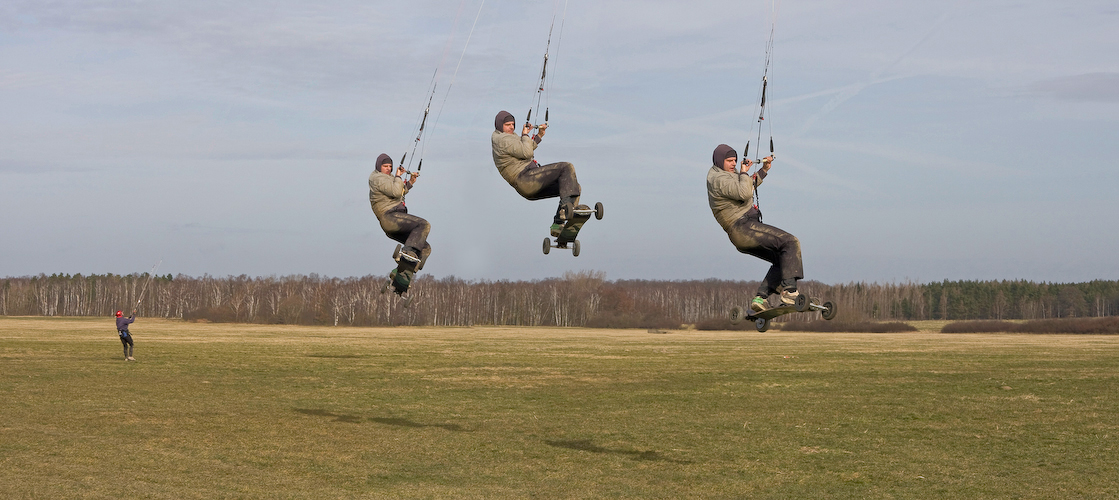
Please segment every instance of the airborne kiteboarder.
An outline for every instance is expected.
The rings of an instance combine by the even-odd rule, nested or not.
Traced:
[[[751,309],[756,312],[765,311],[767,298],[773,293],[780,293],[780,302],[785,305],[794,305],[798,297],[797,280],[804,278],[799,239],[787,232],[761,222],[761,211],[753,204],[756,187],[760,185],[772,166],[774,156],[768,156],[761,161],[762,165],[752,176],[748,172],[753,162],[745,157],[739,171],[737,152],[727,144],[721,144],[714,150],[712,158],[713,165],[707,175],[707,188],[709,205],[715,218],[726,232],[738,251],[770,262],[771,266],[750,305]]]
[[[535,151],[547,131],[549,110],[545,103],[544,123],[532,124],[533,107],[530,107],[527,118],[518,136],[516,119],[507,111],[501,110],[495,117],[495,130],[491,135],[492,156],[499,173],[521,196],[530,201],[552,198],[560,198],[549,232],[555,239],[555,248],[571,249],[574,256],[579,256],[579,243],[576,238],[583,224],[593,215],[598,219],[603,218],[603,205],[597,202],[593,211],[589,206],[579,204],[581,189],[572,162],[558,162],[541,165],[535,160]],[[533,103],[538,117],[542,99],[547,99],[549,54],[552,32],[550,28],[539,81]],[[553,241],[545,237],[543,251],[548,254],[553,245]],[[561,19],[560,38],[562,34],[563,23]],[[552,28],[556,19],[553,15]]]
[[[401,158],[400,164],[394,175],[392,158],[385,154],[379,155],[375,162],[375,168],[369,177],[370,203],[382,229],[388,237],[401,243],[394,252],[393,258],[399,264],[390,273],[388,281],[380,288],[384,294],[391,285],[394,292],[402,298],[404,307],[409,307],[414,295],[403,296],[408,291],[416,271],[421,270],[431,252],[431,246],[426,242],[431,226],[425,219],[409,214],[405,202],[404,197],[413,187],[422,169],[425,147],[419,147],[428,129],[427,124],[438,85],[443,61],[439,61],[428,88],[426,104],[414,135],[410,160],[407,151]],[[443,97],[443,106],[449,94],[485,1],[480,6],[463,48],[458,64]],[[435,128],[442,110],[441,104],[430,128]],[[411,161],[419,158],[415,171],[411,171]],[[448,49],[454,36],[454,28],[446,43]],[[459,23],[456,16],[455,27]]]
[[[769,155],[756,161],[749,160],[750,142],[746,144],[740,164],[736,150],[722,143],[713,151],[712,164],[706,179],[709,205],[714,216],[738,251],[757,257],[772,264],[745,313],[741,307],[734,307],[730,314],[731,323],[736,323],[744,318],[755,321],[758,331],[766,331],[772,318],[793,312],[817,311],[826,320],[832,319],[837,311],[831,301],[819,305],[798,291],[798,281],[804,277],[800,243],[795,236],[776,227],[762,223],[762,215],[758,202],[757,189],[768,174],[775,159],[771,122],[765,122],[769,71],[774,41],[776,14],[775,5],[771,14],[769,38],[767,43],[757,111],[758,134],[757,139],[760,151],[762,125],[770,123]],[[779,306],[768,308],[768,298],[774,294],[779,294]],[[761,166],[751,175],[749,171],[754,162]]]
[[[386,154],[380,154],[376,161],[376,167],[369,177],[370,203],[382,229],[388,237],[401,243],[404,247],[398,246],[393,256],[398,262],[398,266],[390,272],[389,282],[398,294],[406,293],[416,271],[420,270],[431,252],[431,246],[426,242],[431,226],[425,219],[409,214],[403,197],[411,190],[419,176],[419,172],[406,173],[403,166],[398,167],[394,176],[392,159]],[[407,175],[408,180],[403,179]]]
[[[573,164],[566,162],[559,162],[541,165],[534,159],[534,152],[543,138],[548,125],[544,123],[539,125],[537,134],[530,136],[533,128],[530,122],[523,125],[519,136],[515,134],[517,125],[514,116],[506,111],[500,111],[495,118],[495,130],[491,136],[492,152],[494,163],[502,177],[524,198],[531,201],[559,197],[559,202],[550,231],[553,236],[558,236],[567,217],[564,211],[566,205],[577,206],[581,192]]]

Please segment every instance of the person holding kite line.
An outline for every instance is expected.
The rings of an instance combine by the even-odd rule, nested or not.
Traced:
[[[524,198],[531,201],[559,197],[559,204],[549,231],[553,237],[559,236],[568,215],[564,214],[564,206],[578,207],[581,190],[573,164],[566,162],[559,162],[542,165],[538,164],[534,158],[534,152],[541,141],[547,128],[547,123],[538,125],[537,134],[530,136],[533,126],[527,122],[522,128],[520,135],[516,135],[516,120],[508,111],[500,111],[495,118],[495,131],[491,134],[492,152],[494,163],[502,177]]]
[[[133,354],[133,350],[134,344],[133,339],[129,331],[129,324],[133,323],[135,319],[135,310],[129,317],[125,318],[121,310],[117,310],[115,314],[116,318],[116,326],[123,348],[125,359],[127,361],[135,361]]]
[[[380,154],[376,160],[376,167],[369,177],[369,195],[371,206],[385,235],[403,245],[398,268],[393,273],[393,280],[406,290],[415,272],[421,268],[432,250],[426,239],[430,231],[430,224],[425,219],[409,214],[403,198],[412,189],[420,172],[412,172],[406,182],[403,178],[405,171],[403,166],[398,167],[395,176],[392,171],[393,161],[387,154]]]
[[[794,305],[799,295],[796,281],[803,278],[803,267],[799,240],[788,232],[761,222],[761,212],[754,203],[755,188],[760,185],[772,166],[773,156],[763,158],[761,167],[752,175],[748,174],[752,161],[744,158],[739,171],[736,150],[725,144],[721,144],[714,150],[712,158],[713,164],[707,175],[707,188],[709,204],[714,216],[738,251],[768,261],[771,265],[750,306],[753,311],[760,312],[766,309],[766,301],[771,294],[780,293],[780,302],[784,305]]]

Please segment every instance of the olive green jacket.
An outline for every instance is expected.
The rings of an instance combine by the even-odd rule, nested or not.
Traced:
[[[761,184],[765,174],[756,176],[725,171],[716,166],[712,166],[707,175],[707,188],[709,205],[716,219],[724,230],[727,230],[753,206],[755,187]]]
[[[379,219],[387,212],[403,202],[404,195],[408,192],[411,186],[399,177],[375,171],[369,176],[370,202],[373,210]]]
[[[515,186],[515,179],[534,159],[534,151],[539,143],[528,136],[521,136],[494,131],[491,136],[493,160],[500,174],[506,181]]]

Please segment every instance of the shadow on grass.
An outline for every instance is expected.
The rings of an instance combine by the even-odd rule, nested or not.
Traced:
[[[362,418],[357,416],[336,414],[325,410],[317,409],[295,409],[295,411],[306,415],[334,418],[336,422],[354,423],[358,423],[362,422]]]
[[[323,358],[340,359],[344,359],[361,358],[368,357],[364,355],[350,354],[307,354],[307,357]]]
[[[401,418],[388,418],[372,417],[368,420],[387,425],[416,428],[431,427],[435,427],[442,428],[449,431],[456,432],[468,432],[470,431],[457,424],[428,424],[420,423]]]
[[[658,461],[679,464],[691,464],[691,461],[676,460],[665,457],[658,452],[652,450],[646,451],[611,449],[598,446],[594,444],[589,440],[563,440],[559,441],[545,440],[544,443],[550,446],[603,454],[611,454],[629,456],[634,460],[643,461]]]
[[[374,417],[364,418],[359,416],[338,414],[320,409],[302,409],[298,408],[293,410],[304,415],[333,418],[335,422],[354,423],[361,423],[367,421],[388,425],[403,427],[418,428],[435,427],[454,432],[469,432],[471,431],[457,424],[427,424],[413,421],[401,418],[394,418]]]

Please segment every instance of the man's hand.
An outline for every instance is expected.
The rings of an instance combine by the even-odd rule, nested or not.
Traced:
[[[410,184],[414,184],[419,175],[420,175],[419,172],[412,172],[410,175],[410,180],[408,181]]]
[[[530,123],[526,122],[523,127],[522,130],[522,136],[525,136],[530,135],[531,132],[533,127]]]
[[[772,162],[774,161],[775,157],[771,155],[762,159],[762,169],[768,172],[772,166]]]
[[[403,175],[405,172],[405,170],[403,166],[398,166],[397,169],[395,176],[399,177]]]
[[[547,129],[549,124],[545,123],[540,125],[539,124],[537,136],[542,138],[545,133],[546,129]]]

